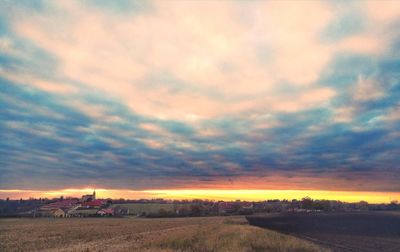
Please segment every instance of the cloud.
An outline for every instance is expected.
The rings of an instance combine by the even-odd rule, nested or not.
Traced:
[[[366,4],[367,13],[371,19],[371,22],[388,23],[396,21],[399,21],[400,9],[399,5],[396,0],[388,0],[383,2],[376,0],[372,0],[374,1],[368,1]]]
[[[0,103],[0,126],[0,184],[5,188],[54,188],[81,187],[90,184],[113,188],[184,188],[196,182],[200,187],[237,188],[245,186],[301,189],[310,188],[332,189],[336,186],[350,190],[397,190],[399,145],[398,138],[399,62],[396,6],[389,1],[374,8],[375,1],[345,3],[322,1],[277,2],[271,1],[230,2],[174,1],[167,4],[162,1],[141,2],[129,1],[102,2],[44,1],[37,5],[10,3],[1,9],[0,42]]]
[[[354,96],[353,96],[355,100],[364,101],[373,100],[381,98],[384,94],[383,91],[379,85],[376,80],[369,78],[371,79],[366,79],[362,76],[358,76],[357,82],[355,86],[354,92]]]
[[[240,7],[223,2],[213,4],[222,6],[210,8],[210,4],[195,2],[167,5],[157,2],[150,13],[136,13],[131,16],[117,16],[112,14],[111,20],[103,11],[89,11],[76,3],[62,2],[58,5],[52,7],[50,12],[41,13],[15,22],[15,29],[18,34],[55,55],[60,63],[56,70],[60,75],[122,99],[134,111],[145,115],[190,121],[218,116],[252,108],[259,99],[255,98],[260,92],[274,92],[274,87],[282,81],[296,84],[308,84],[317,79],[319,73],[329,60],[331,52],[328,48],[319,44],[315,35],[329,20],[329,7],[322,4],[296,4],[285,12],[286,4],[269,3],[261,6],[249,4],[249,8],[255,13],[251,24],[238,22],[235,16]],[[158,71],[167,71],[178,81],[177,92],[167,88],[163,79],[160,88],[155,90],[146,88],[150,84],[147,77]],[[260,64],[257,50],[263,43],[272,54],[268,65]],[[230,101],[234,109],[230,110],[221,102],[221,98]],[[306,19],[297,15],[304,11],[315,13]],[[209,88],[219,93],[217,97],[209,96]],[[208,17],[205,21],[202,17],[202,9],[207,10]],[[194,86],[196,93],[184,88],[188,85]],[[272,13],[265,19],[260,10]],[[244,102],[235,97],[250,96]],[[63,21],[55,17],[59,15],[66,17]],[[276,24],[281,26],[280,30],[275,29]],[[152,34],[158,34],[155,39]]]
[[[341,122],[345,123],[347,122],[351,122],[354,117],[355,109],[352,107],[339,107],[334,110],[334,121],[337,122]]]
[[[400,104],[398,104],[393,107],[393,108],[388,110],[386,115],[383,115],[383,118],[386,120],[390,121],[395,122],[400,120]]]
[[[381,53],[385,48],[385,44],[384,46],[385,41],[381,38],[377,38],[377,36],[365,35],[356,35],[347,38],[343,40],[338,44],[338,49],[339,47],[341,51],[348,51],[353,53],[368,54],[377,54]]]
[[[315,89],[311,89],[301,93],[297,93],[293,99],[287,98],[285,102],[282,102],[280,97],[272,102],[272,108],[277,111],[284,112],[297,112],[306,109],[318,107],[325,104],[329,103],[330,99],[334,96],[336,92],[329,88],[319,88]]]

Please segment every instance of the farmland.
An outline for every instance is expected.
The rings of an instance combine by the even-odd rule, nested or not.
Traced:
[[[300,213],[270,214],[262,216],[256,216],[248,217],[250,224],[305,238],[332,248],[339,251],[400,251],[400,212],[378,212],[367,211],[363,212],[337,213]]]
[[[177,207],[173,204],[169,204],[165,203],[164,204],[158,203],[134,203],[132,204],[114,204],[110,207],[124,207],[128,209],[129,209],[129,214],[132,215],[139,215],[143,213],[157,213],[162,209],[166,211],[174,211],[175,207]]]
[[[90,218],[52,219],[48,218],[32,219],[0,219],[0,251],[124,251],[324,251],[325,249],[308,241],[260,228],[248,225],[244,217],[207,217],[205,218],[176,218],[154,219],[128,218]]]

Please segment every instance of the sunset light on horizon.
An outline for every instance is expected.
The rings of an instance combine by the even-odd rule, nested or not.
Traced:
[[[388,203],[400,200],[400,1],[191,1],[60,0],[20,1],[0,0],[0,199],[75,197],[97,190],[99,198],[149,199],[153,198],[261,201],[271,199],[301,199],[305,197],[351,202]]]
[[[400,193],[396,192],[373,192],[351,191],[332,191],[310,190],[248,190],[244,189],[240,190],[236,189],[231,190],[217,189],[181,189],[175,190],[171,189],[165,190],[142,190],[144,191],[105,189],[70,189],[45,191],[35,190],[0,190],[0,198],[20,199],[37,198],[49,198],[49,199],[62,197],[66,198],[71,197],[75,197],[79,198],[85,194],[90,194],[95,190],[97,197],[105,199],[118,199],[122,198],[126,200],[151,199],[161,198],[167,200],[190,200],[197,199],[219,201],[233,201],[237,200],[248,201],[262,201],[279,199],[280,200],[300,200],[307,197],[318,200],[336,200],[346,202],[355,202],[366,201],[369,203],[388,203],[400,200]]]

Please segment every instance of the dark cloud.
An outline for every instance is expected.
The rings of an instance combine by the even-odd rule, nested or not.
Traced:
[[[172,71],[150,66],[149,74],[134,83],[131,79],[116,78],[95,88],[82,80],[70,77],[62,71],[65,62],[52,51],[17,34],[11,23],[16,21],[8,15],[0,18],[0,31],[7,39],[1,40],[0,63],[0,188],[60,188],[96,185],[113,188],[169,188],[189,186],[195,183],[239,182],[243,179],[264,179],[270,183],[276,175],[292,181],[294,186],[304,187],[313,179],[316,187],[323,189],[324,181],[331,178],[329,190],[336,180],[345,180],[351,190],[400,190],[396,183],[400,175],[400,102],[400,59],[398,53],[399,43],[393,42],[385,53],[373,54],[338,51],[316,79],[306,87],[286,80],[278,83],[276,88],[253,93],[231,92],[230,87],[208,86],[194,81],[189,83]],[[204,96],[217,104],[214,108],[222,111],[207,111],[211,116],[190,121],[138,112],[143,105],[135,101],[137,89],[129,90],[137,84],[144,93],[153,91],[157,96],[143,99],[144,103],[151,99],[165,111],[178,109],[166,103],[173,103],[175,96],[194,93],[193,97]],[[320,34],[324,43],[334,43],[366,31],[366,16],[361,13],[355,16],[344,13]],[[128,10],[141,14],[145,7],[136,1],[88,2],[84,4],[89,10],[94,3],[106,15],[110,10],[115,16]],[[298,103],[299,94],[318,88],[329,88],[336,94],[321,104],[305,101]],[[225,79],[218,74],[233,75],[240,69],[229,61],[218,62],[224,68],[209,79]],[[47,14],[49,5],[28,3],[13,5],[12,11],[32,9]],[[133,93],[132,97],[118,96],[101,88],[120,85]],[[277,104],[295,104],[290,110],[272,108]],[[53,89],[55,84],[60,86],[67,85],[72,91]],[[253,100],[257,101],[246,110],[235,109],[247,106]],[[192,107],[190,99],[179,106]],[[115,72],[104,69],[107,78]],[[167,99],[161,95],[173,96]],[[86,74],[92,73],[88,67]],[[304,182],[301,178],[311,178]]]

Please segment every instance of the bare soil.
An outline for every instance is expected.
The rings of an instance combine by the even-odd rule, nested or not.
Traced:
[[[400,212],[354,212],[350,213],[294,213],[272,214],[261,216],[250,216],[247,218],[250,224],[255,226],[262,227],[303,238],[310,240],[329,247],[335,251],[378,251],[382,252],[391,251],[400,251]]]

